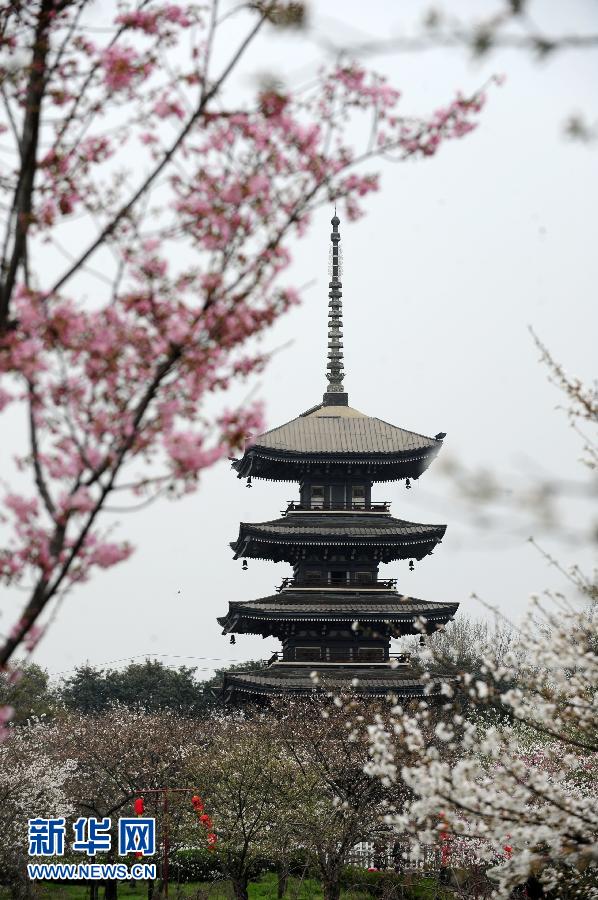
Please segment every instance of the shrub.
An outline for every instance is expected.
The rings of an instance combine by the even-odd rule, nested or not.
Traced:
[[[417,875],[402,875],[392,871],[373,871],[351,866],[346,866],[341,876],[341,886],[347,891],[379,897],[385,900],[427,900],[427,898],[438,900],[445,897],[453,897],[452,893],[445,892],[437,883],[435,879],[430,879]]]
[[[169,862],[169,876],[172,881],[180,883],[215,880],[221,875],[221,871],[217,854],[202,848],[175,851]]]

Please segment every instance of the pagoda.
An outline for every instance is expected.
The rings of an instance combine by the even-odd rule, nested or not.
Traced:
[[[430,554],[445,535],[446,525],[415,523],[391,516],[389,502],[372,499],[372,488],[380,482],[405,481],[408,488],[428,467],[442,447],[443,432],[431,438],[395,426],[350,407],[344,386],[339,217],[332,218],[327,377],[328,383],[322,402],[282,425],[252,439],[241,458],[231,462],[239,478],[298,482],[299,494],[275,520],[258,523],[241,523],[237,540],[231,544],[235,559],[261,559],[291,564],[294,574],[284,578],[274,595],[250,601],[230,601],[228,613],[218,619],[225,635],[255,634],[279,639],[283,647],[262,668],[224,675],[225,700],[248,700],[288,694],[303,695],[319,690],[352,691],[361,696],[421,696],[423,687],[404,654],[390,654],[390,639],[424,630],[430,633],[454,617],[458,603],[421,601],[398,591],[396,579],[379,579],[379,565],[400,560],[421,560]]]

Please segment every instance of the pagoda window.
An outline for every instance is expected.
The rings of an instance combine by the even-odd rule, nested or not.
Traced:
[[[300,662],[304,662],[321,661],[321,647],[295,647],[295,661]]]
[[[322,576],[320,570],[307,570],[304,577],[306,583],[316,584],[322,582]]]
[[[352,648],[345,646],[339,647],[326,647],[326,656],[328,661],[335,662],[348,662],[352,661]]]
[[[358,660],[362,662],[384,662],[384,648],[368,647],[360,647],[358,650]]]
[[[352,508],[365,508],[366,497],[365,486],[363,485],[352,485]]]
[[[355,573],[355,579],[357,583],[362,584],[370,584],[374,582],[374,573],[367,571],[359,571]]]
[[[349,580],[349,572],[345,570],[331,570],[328,574],[328,580],[331,585],[337,585],[346,584]]]
[[[310,503],[311,509],[324,509],[324,486],[312,485],[311,488],[311,501]]]

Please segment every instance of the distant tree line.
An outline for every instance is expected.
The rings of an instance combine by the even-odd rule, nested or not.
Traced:
[[[108,668],[86,664],[79,666],[58,681],[54,681],[46,670],[34,663],[20,667],[17,677],[10,673],[0,673],[0,705],[9,705],[15,709],[13,720],[17,726],[41,717],[52,718],[65,711],[97,716],[119,706],[152,714],[166,710],[185,717],[201,717],[223,708],[221,685],[223,673],[241,669],[253,669],[264,664],[257,659],[219,669],[209,678],[200,678],[196,668],[188,666],[171,667],[157,660],[147,659],[142,662],[131,662],[122,669]],[[428,669],[436,674],[456,675],[460,672],[479,674],[484,664],[484,656],[488,646],[501,647],[503,654],[512,649],[516,640],[516,634],[506,626],[496,626],[480,620],[459,615],[446,629],[427,639],[425,646],[421,646],[417,637],[403,639],[404,648],[410,653],[412,665],[418,674]],[[428,647],[434,649],[433,661],[426,651]]]
[[[47,670],[33,663],[21,667],[17,681],[7,673],[0,673],[0,705],[7,704],[15,709],[13,721],[18,725],[40,717],[52,718],[64,711],[96,716],[118,706],[149,713],[168,710],[186,717],[201,717],[224,707],[221,691],[222,674],[227,671],[261,667],[263,662],[254,660],[236,664],[220,669],[208,679],[199,677],[196,668],[184,666],[173,668],[157,660],[147,659],[142,662],[132,662],[122,669],[98,667],[85,664],[74,669],[72,673],[54,683]],[[465,671],[475,675],[480,672],[488,646],[501,647],[505,654],[512,647],[514,633],[504,626],[498,627],[479,620],[459,615],[446,629],[435,635],[422,648],[417,637],[404,639],[405,649],[410,652],[414,671],[421,672],[428,668],[436,674],[452,675]],[[433,661],[426,652],[426,647],[434,647]]]
[[[220,685],[223,672],[238,668],[258,667],[263,664],[257,661],[234,665],[218,671],[208,679],[198,678],[196,668],[183,666],[172,668],[157,660],[148,659],[142,662],[132,662],[122,669],[96,667],[86,664],[75,668],[71,674],[54,683],[46,670],[33,662],[22,666],[16,679],[10,673],[0,673],[0,703],[14,707],[13,723],[20,725],[41,717],[52,718],[61,713],[70,711],[88,715],[102,714],[116,707],[124,707],[150,713],[167,710],[189,717],[202,716],[221,706]]]

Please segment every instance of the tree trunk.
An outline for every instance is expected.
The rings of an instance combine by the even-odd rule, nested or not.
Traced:
[[[147,884],[147,900],[153,900],[154,890],[154,880],[152,879],[148,879]]]
[[[114,879],[110,879],[105,882],[104,895],[105,900],[117,900],[118,882]]]
[[[278,874],[277,892],[277,896],[278,900],[282,900],[286,892],[288,883],[289,873],[287,866],[284,866],[279,869]]]
[[[327,875],[323,880],[323,890],[324,900],[339,900],[340,896],[340,879],[337,873],[333,875]]]
[[[233,878],[232,883],[235,899],[236,900],[248,900],[248,878],[247,877],[243,878]]]
[[[13,900],[29,900],[33,895],[33,882],[28,879],[19,876],[11,878],[9,886],[10,896]]]

